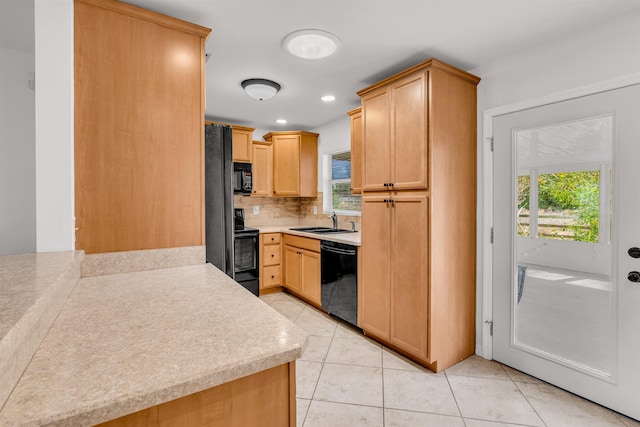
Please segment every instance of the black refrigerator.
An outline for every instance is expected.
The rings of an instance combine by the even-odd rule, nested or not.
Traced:
[[[234,279],[234,223],[232,178],[233,174],[232,143],[232,130],[230,126],[215,124],[205,126],[205,223],[206,261],[217,267]]]

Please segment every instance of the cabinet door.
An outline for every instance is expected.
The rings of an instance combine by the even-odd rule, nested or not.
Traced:
[[[360,287],[361,297],[361,327],[366,331],[374,334],[384,339],[389,339],[390,300],[390,282],[391,278],[390,263],[391,248],[390,231],[390,207],[386,201],[388,196],[375,195],[370,197],[365,194],[362,199],[362,216],[363,220],[361,254],[361,283]]]
[[[252,196],[272,196],[272,143],[253,142],[253,189]]]
[[[349,113],[350,114],[351,158],[351,190],[352,194],[360,194],[362,187],[362,150],[363,128],[363,124],[361,108],[359,108]]]
[[[428,268],[429,250],[428,213],[429,205],[426,193],[414,192],[392,197],[391,209],[391,272],[390,303],[391,307],[390,328],[390,342],[402,349],[423,359],[427,360],[428,312]]]
[[[393,189],[426,189],[428,172],[427,154],[428,144],[427,136],[426,87],[426,71],[416,75],[412,75],[393,84],[391,88],[391,118],[392,126],[391,130],[392,140],[391,146],[393,151],[391,156],[392,168],[391,181]]]
[[[301,288],[301,269],[302,267],[301,262],[300,249],[285,244],[284,251],[284,286],[296,292],[300,292]]]
[[[232,156],[234,162],[243,162],[252,163],[252,143],[253,131],[248,129],[232,127]]]
[[[386,190],[385,184],[391,182],[390,156],[392,152],[390,134],[389,103],[388,90],[384,89],[373,92],[362,98],[363,142],[363,180],[362,187],[363,191]]]
[[[307,297],[310,301],[316,303],[319,307],[321,304],[321,292],[320,269],[320,253],[300,249],[302,264],[301,266],[302,270],[301,292],[303,296]]]
[[[300,192],[300,136],[296,135],[282,135],[278,136],[274,136],[272,140],[273,144],[273,194],[277,196],[297,196]]]

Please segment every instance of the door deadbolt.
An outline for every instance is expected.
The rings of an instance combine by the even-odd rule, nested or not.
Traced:
[[[640,272],[634,271],[632,271],[628,273],[628,280],[632,282],[636,283],[640,282]]]
[[[633,258],[640,258],[640,248],[636,247],[631,247],[628,251],[629,256],[630,256]]]

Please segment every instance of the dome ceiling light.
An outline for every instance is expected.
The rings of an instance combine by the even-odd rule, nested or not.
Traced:
[[[257,100],[261,101],[269,99],[276,95],[281,88],[279,84],[270,80],[264,79],[259,79],[255,78],[253,79],[248,79],[241,82],[241,85],[247,94],[251,97]]]
[[[283,42],[283,46],[284,50],[295,56],[300,58],[313,60],[325,58],[335,53],[340,45],[340,40],[333,34],[325,31],[313,29],[306,29],[293,32],[286,36]]]

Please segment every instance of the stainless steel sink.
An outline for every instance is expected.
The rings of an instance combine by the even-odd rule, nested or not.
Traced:
[[[353,230],[343,229],[335,229],[328,227],[298,227],[296,228],[290,228],[290,230],[295,231],[299,231],[319,234],[342,233],[349,233],[354,232]]]

